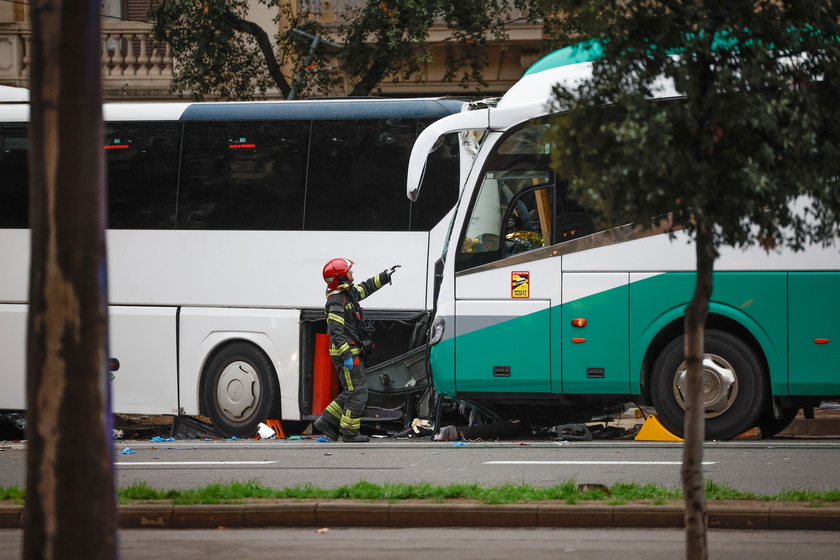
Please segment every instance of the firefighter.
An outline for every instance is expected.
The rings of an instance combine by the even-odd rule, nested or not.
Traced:
[[[352,260],[337,258],[329,261],[323,268],[323,277],[327,284],[327,302],[325,307],[327,319],[327,328],[330,339],[330,356],[339,374],[342,391],[327,407],[314,423],[314,427],[329,439],[336,441],[340,434],[344,442],[368,442],[368,436],[360,434],[360,422],[368,397],[368,390],[363,360],[373,347],[369,337],[372,328],[364,318],[359,302],[390,282],[393,274],[400,265],[396,265],[357,285],[353,284]]]

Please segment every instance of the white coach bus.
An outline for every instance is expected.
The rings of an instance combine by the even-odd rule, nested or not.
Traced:
[[[249,436],[266,418],[297,422],[321,413],[330,375],[317,372],[325,353],[315,354],[317,339],[325,333],[323,265],[333,257],[350,257],[361,280],[397,263],[403,265],[391,286],[364,306],[375,326],[370,420],[400,420],[414,414],[428,388],[424,364],[403,372],[375,367],[424,346],[433,273],[428,264],[439,256],[463,172],[471,158],[462,158],[456,135],[447,136],[430,158],[423,201],[409,202],[402,189],[410,150],[419,132],[436,120],[462,110],[462,99],[433,99],[341,99],[236,103],[109,104],[104,106],[108,209],[107,249],[111,354],[121,365],[112,375],[113,412],[131,414],[206,415],[225,436]],[[0,410],[25,410],[27,299],[30,255],[27,154],[28,103],[0,104],[0,366]]]

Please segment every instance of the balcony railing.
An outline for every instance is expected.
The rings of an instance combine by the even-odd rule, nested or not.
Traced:
[[[332,23],[341,23],[343,20],[342,16],[352,10],[363,7],[367,2],[366,0],[298,0],[298,5],[300,12],[308,12],[318,21],[325,24]]]
[[[103,88],[107,97],[132,94],[141,90],[144,96],[158,96],[168,92],[172,75],[173,59],[167,45],[155,46],[150,35],[149,25],[144,22],[128,21],[103,21],[101,28],[101,57]],[[0,25],[0,84],[29,87],[31,56],[31,23],[5,23]]]

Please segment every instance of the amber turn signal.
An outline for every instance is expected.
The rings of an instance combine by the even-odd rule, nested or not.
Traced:
[[[571,321],[572,326],[577,327],[585,327],[588,321],[584,318],[576,318]]]

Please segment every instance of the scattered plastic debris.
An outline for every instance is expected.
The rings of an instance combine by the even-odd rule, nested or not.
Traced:
[[[552,428],[548,431],[555,432],[560,440],[577,441],[591,441],[593,438],[591,432],[585,424],[566,424],[564,425],[559,425]]]
[[[163,438],[158,436],[151,438],[151,442],[159,443],[164,442],[169,442],[176,441],[174,437],[167,438]]]
[[[132,450],[128,447],[126,447],[118,454],[135,454],[136,452]]]
[[[317,439],[317,442],[324,443],[328,443],[332,441],[326,438],[321,437]]]
[[[114,439],[120,439],[124,437],[124,431],[122,430],[117,429],[113,429],[112,433]]]
[[[434,436],[434,440],[439,441],[456,441],[460,439],[457,426],[446,426],[441,428],[439,432]]]
[[[277,435],[276,431],[265,423],[259,423],[258,428],[258,433],[259,439],[276,439]]]
[[[460,441],[457,441],[453,443],[453,446],[467,446],[468,444],[468,443]]]

